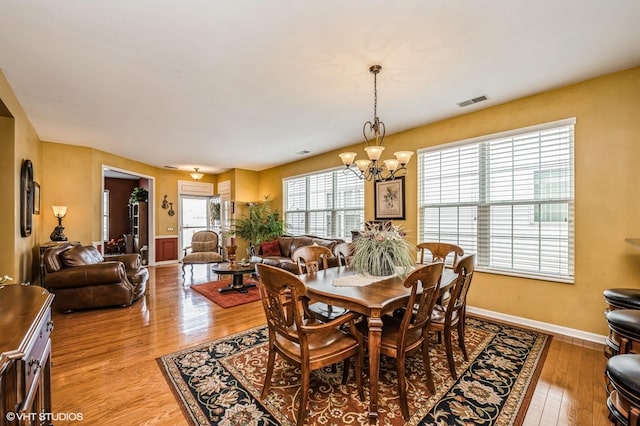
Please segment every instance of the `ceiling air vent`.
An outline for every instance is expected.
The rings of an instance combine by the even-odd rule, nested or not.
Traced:
[[[484,101],[488,100],[487,96],[483,95],[484,96],[481,96],[464,101],[458,103],[458,105],[461,107],[465,107],[474,104]]]
[[[296,152],[297,155],[302,156],[306,155],[311,153],[311,151],[307,150],[303,150]]]

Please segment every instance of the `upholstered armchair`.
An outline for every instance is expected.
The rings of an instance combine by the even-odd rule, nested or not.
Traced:
[[[218,234],[212,231],[206,230],[194,233],[192,237],[191,245],[184,248],[184,255],[182,259],[182,275],[184,278],[185,272],[185,266],[190,264],[192,276],[193,274],[193,264],[210,264],[223,262],[223,253],[222,248],[219,244],[219,239]]]
[[[43,253],[44,275],[43,285],[55,295],[54,306],[59,310],[67,312],[76,310],[112,306],[129,306],[144,294],[149,274],[147,269],[142,266],[140,254],[126,254],[104,258],[100,252],[94,247],[69,244],[63,244],[48,249]]]

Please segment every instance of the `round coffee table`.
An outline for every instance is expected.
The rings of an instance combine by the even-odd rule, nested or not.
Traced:
[[[249,288],[255,287],[256,285],[252,283],[248,284],[244,284],[243,275],[247,274],[255,272],[255,263],[251,263],[248,265],[243,266],[237,263],[233,265],[229,263],[221,263],[213,266],[213,271],[220,275],[232,275],[232,282],[229,286],[218,289],[220,293],[231,291],[236,291],[242,293],[247,293]]]

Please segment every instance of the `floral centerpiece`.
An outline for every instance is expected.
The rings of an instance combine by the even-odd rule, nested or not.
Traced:
[[[389,223],[388,225],[380,227],[370,227],[361,232],[360,237],[354,241],[354,253],[351,264],[354,269],[359,273],[377,276],[387,276],[397,274],[400,276],[406,276],[415,265],[415,261],[412,255],[412,246],[405,238],[405,234],[400,227]]]

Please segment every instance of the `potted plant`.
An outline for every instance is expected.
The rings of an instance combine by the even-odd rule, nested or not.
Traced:
[[[415,264],[412,254],[412,249],[411,245],[405,238],[405,233],[401,230],[399,226],[389,224],[388,226],[368,228],[362,231],[358,239],[354,241],[354,254],[351,263],[352,267],[359,273],[377,276],[387,276],[397,274],[400,276],[406,276]]]
[[[285,228],[285,222],[279,219],[279,212],[272,209],[270,200],[267,195],[263,201],[249,204],[249,212],[238,219],[234,221],[232,229],[234,234],[243,239],[249,242],[251,252],[255,252],[255,247],[259,245],[264,241],[270,241],[284,234]]]
[[[135,187],[132,191],[131,196],[130,194],[129,204],[134,204],[141,201],[143,202],[147,202],[148,200],[148,190],[145,189],[141,187]]]

